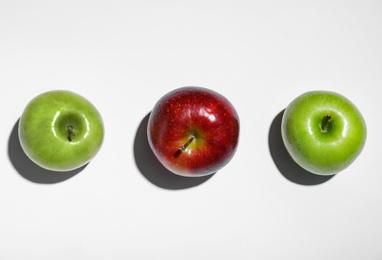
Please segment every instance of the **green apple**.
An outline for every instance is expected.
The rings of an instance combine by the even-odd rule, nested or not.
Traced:
[[[94,106],[85,98],[73,92],[61,90],[56,90],[43,93],[31,100],[24,110],[19,123],[19,137],[21,146],[28,157],[35,163],[43,168],[54,171],[69,171],[80,167],[88,163],[97,153],[101,147],[103,140],[104,131],[103,122],[100,114]]]
[[[302,94],[290,103],[283,114],[281,130],[282,138],[287,150],[295,162],[307,171],[321,175],[332,175],[341,171],[350,165],[358,156],[361,152],[365,144],[367,131],[365,122],[361,114],[354,104],[346,98],[338,93],[327,91],[313,91]]]

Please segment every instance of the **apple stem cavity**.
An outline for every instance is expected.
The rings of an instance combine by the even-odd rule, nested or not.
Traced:
[[[68,126],[67,128],[68,132],[68,140],[71,141],[73,140],[71,139],[75,137],[75,135],[73,131],[73,127],[72,126]]]
[[[184,152],[191,143],[195,138],[194,136],[191,136],[189,140],[183,145],[179,148],[178,149],[175,153],[174,156],[176,158],[180,156],[182,152]]]
[[[322,130],[323,132],[327,132],[327,129],[331,118],[331,114],[328,113],[326,117],[326,119],[322,126]]]

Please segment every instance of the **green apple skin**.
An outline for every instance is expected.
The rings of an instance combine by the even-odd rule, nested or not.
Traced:
[[[284,112],[282,120],[282,127],[281,132],[283,141],[287,150],[295,162],[307,171],[320,175],[332,175],[341,171],[350,165],[358,156],[361,152],[366,142],[367,131],[365,122],[361,114],[354,104],[346,98],[338,93],[327,91],[313,91],[302,94],[290,103]],[[327,121],[328,113],[331,117],[327,125],[326,131],[322,129]]]
[[[88,163],[97,153],[102,145],[104,133],[104,128],[102,119],[100,114],[94,106],[85,98],[75,93],[64,90],[56,90],[43,93],[30,101],[24,110],[19,122],[19,137],[21,146],[28,157],[36,164],[45,169],[53,171],[69,171],[80,167]],[[73,129],[74,137],[70,136],[69,126]]]

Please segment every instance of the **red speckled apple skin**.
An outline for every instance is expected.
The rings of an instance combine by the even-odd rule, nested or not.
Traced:
[[[237,148],[239,136],[239,118],[235,109],[232,105],[225,97],[218,93],[208,89],[197,87],[183,87],[175,90],[162,97],[156,104],[151,113],[148,124],[148,137],[149,143],[154,153],[158,159],[167,169],[176,174],[191,177],[202,176],[214,173],[226,165],[232,158]],[[187,148],[181,151],[181,147],[188,143]]]

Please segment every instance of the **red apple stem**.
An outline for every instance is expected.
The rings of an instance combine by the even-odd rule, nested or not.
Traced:
[[[193,135],[187,142],[188,143],[186,143],[179,148],[179,150],[183,151],[182,152],[186,150],[186,149],[189,145],[195,138]]]
[[[326,120],[322,127],[322,131],[326,132],[331,118],[331,114],[328,113],[327,116]]]
[[[68,128],[67,126],[68,132],[71,138],[74,138],[75,136],[74,132],[73,131],[73,127],[72,126],[68,126]]]
[[[191,143],[195,138],[193,135],[186,143],[179,148],[178,149],[175,153],[174,155],[176,158],[179,157],[182,152],[184,152]]]

